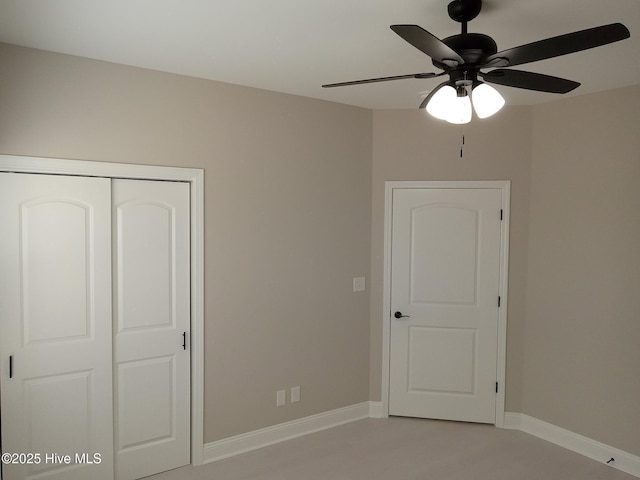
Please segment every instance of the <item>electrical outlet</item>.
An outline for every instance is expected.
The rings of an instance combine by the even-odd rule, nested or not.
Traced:
[[[354,277],[353,280],[353,290],[354,292],[358,292],[365,291],[365,277]]]
[[[279,390],[278,392],[277,390],[276,401],[276,405],[277,407],[284,406],[286,403],[286,390]]]
[[[292,403],[299,402],[300,400],[300,386],[296,386],[291,388],[290,393],[290,402]]]

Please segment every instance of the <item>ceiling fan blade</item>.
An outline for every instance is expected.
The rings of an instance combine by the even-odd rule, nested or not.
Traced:
[[[448,66],[453,67],[464,63],[464,60],[452,49],[432,34],[417,25],[391,25],[390,28],[406,41],[429,56],[437,62],[442,63]]]
[[[445,74],[443,73],[420,73],[403,75],[383,77],[360,80],[343,82],[322,85],[323,88],[329,88],[345,86],[380,82],[403,79],[415,78],[420,79],[437,77]]]
[[[625,26],[619,23],[614,23],[558,36],[516,47],[496,53],[487,59],[487,63],[498,58],[506,58],[511,66],[519,65],[564,55],[608,44],[629,38],[630,32]]]
[[[553,93],[567,93],[578,87],[581,83],[561,78],[537,73],[508,69],[498,69],[486,73],[478,72],[486,82],[518,88]]]

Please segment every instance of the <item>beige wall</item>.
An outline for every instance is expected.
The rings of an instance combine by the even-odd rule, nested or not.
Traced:
[[[368,400],[369,344],[369,295],[352,292],[352,276],[369,276],[370,210],[372,112],[364,109],[0,44],[0,153],[119,162],[196,167],[205,168],[205,259],[205,442]],[[276,391],[297,385],[301,386],[302,402],[277,409],[275,405]]]
[[[459,159],[460,128],[433,121],[417,111],[374,111],[373,129],[371,308],[371,362],[370,399],[380,400],[381,364],[384,185],[385,180],[451,180],[508,179],[512,180],[506,403],[506,411],[521,412],[635,454],[640,454],[640,189],[640,86],[560,100],[533,107],[508,108],[491,119],[466,125],[465,158]]]
[[[422,110],[382,110],[374,112],[373,132],[372,221],[371,309],[371,361],[370,395],[372,400],[381,400],[382,304],[384,218],[384,182],[391,180],[511,180],[511,215],[508,318],[506,408],[511,411],[521,411],[521,373],[523,342],[524,310],[531,139],[531,116],[529,107],[507,107],[500,114],[481,122],[472,122],[464,127],[465,141],[463,158],[460,158],[462,128],[429,118]]]
[[[640,456],[640,86],[618,90],[568,99],[533,107],[533,142],[524,358],[522,412]]]
[[[370,111],[342,105],[0,44],[0,153],[206,168],[206,197],[205,442],[368,400],[380,400],[384,191],[385,180],[481,180],[508,179],[512,181],[506,403],[507,411],[522,412],[636,454],[640,454],[640,347],[640,188],[639,87],[557,101],[534,107],[508,107],[494,118],[465,125],[465,157],[459,158],[461,128],[430,120],[419,111]],[[302,386],[302,403],[275,408],[275,391],[296,385]],[[370,275],[369,292],[351,293],[351,277]]]

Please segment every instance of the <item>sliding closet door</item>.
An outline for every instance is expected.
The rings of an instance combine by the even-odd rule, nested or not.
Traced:
[[[70,480],[113,479],[111,284],[110,179],[0,173],[0,332],[2,424],[2,452],[29,454],[3,466],[3,478],[7,480],[29,478]]]
[[[112,183],[114,256],[114,379],[116,479],[135,479],[188,464],[190,460],[190,314],[189,185],[185,183],[124,180],[114,179]]]

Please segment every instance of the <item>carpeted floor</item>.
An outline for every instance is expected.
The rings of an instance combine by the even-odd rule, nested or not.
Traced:
[[[197,467],[185,467],[150,477],[149,480],[435,480],[637,480],[637,478],[583,456],[518,431],[500,429],[488,425],[392,417],[388,419],[365,419]]]

